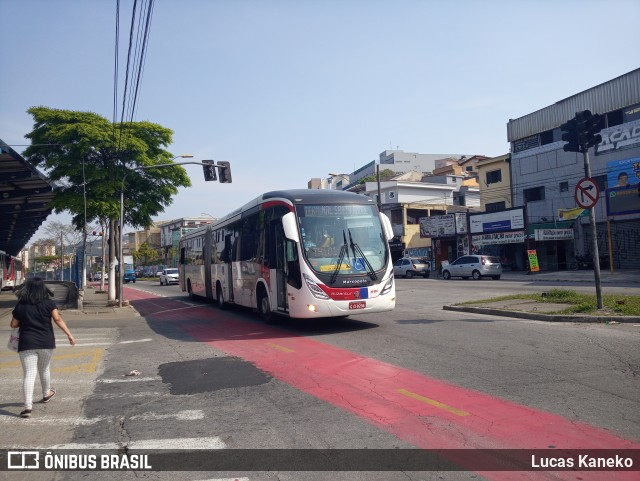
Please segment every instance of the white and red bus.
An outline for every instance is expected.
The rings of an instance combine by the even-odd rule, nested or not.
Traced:
[[[4,251],[0,251],[0,290],[8,290],[20,286],[24,281],[24,273],[21,259],[7,254]]]
[[[262,318],[269,321],[274,313],[293,318],[343,317],[348,315],[388,311],[394,309],[396,300],[392,264],[388,242],[393,235],[389,218],[379,212],[374,202],[366,196],[340,191],[301,189],[268,192],[214,223],[189,232],[181,238],[179,272],[181,288],[193,298],[197,296],[213,300],[222,308],[231,303],[256,309]]]

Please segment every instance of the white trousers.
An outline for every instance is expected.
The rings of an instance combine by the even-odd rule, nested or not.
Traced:
[[[25,409],[32,409],[33,399],[33,392],[36,375],[39,374],[43,395],[44,398],[48,393],[50,389],[50,364],[53,352],[53,349],[36,349],[18,352],[23,368],[23,383],[24,405]]]

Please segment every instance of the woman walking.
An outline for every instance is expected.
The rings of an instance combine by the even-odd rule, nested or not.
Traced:
[[[28,418],[32,415],[33,393],[36,374],[39,374],[43,394],[42,403],[48,403],[57,391],[50,386],[50,363],[55,343],[52,321],[66,334],[71,346],[75,346],[75,340],[61,316],[55,302],[50,298],[53,294],[46,286],[42,278],[36,277],[27,281],[17,293],[19,300],[13,311],[10,326],[14,328],[19,327],[19,337],[18,352],[23,370],[24,409],[19,415],[24,418]]]

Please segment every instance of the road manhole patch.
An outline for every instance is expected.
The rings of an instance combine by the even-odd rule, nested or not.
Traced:
[[[167,363],[159,366],[159,373],[164,384],[170,384],[170,394],[175,395],[185,395],[210,392],[226,389],[255,386],[267,383],[271,380],[270,376],[261,371],[252,364],[236,357],[218,357],[205,359]]]

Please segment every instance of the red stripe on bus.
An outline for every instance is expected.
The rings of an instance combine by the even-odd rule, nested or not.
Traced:
[[[292,205],[283,201],[268,201],[261,204],[261,209],[264,210],[272,207],[281,206],[285,206],[293,213],[294,209]]]
[[[333,300],[351,300],[360,299],[361,295],[361,288],[333,288],[329,287],[322,283],[318,283],[318,286]]]

